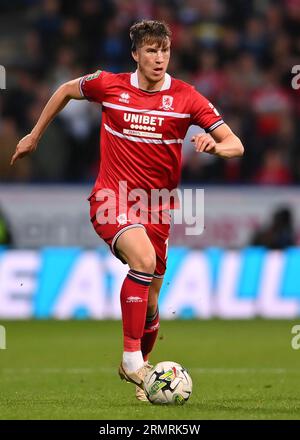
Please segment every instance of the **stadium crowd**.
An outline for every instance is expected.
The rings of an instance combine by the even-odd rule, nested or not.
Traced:
[[[246,0],[148,0],[144,2],[137,0],[43,0],[17,0],[10,2],[0,0],[0,64],[5,66],[7,74],[7,89],[0,91],[0,143],[1,147],[0,180],[11,182],[92,182],[97,175],[99,155],[98,148],[99,125],[101,114],[98,107],[85,101],[72,101],[49,127],[36,152],[10,168],[9,162],[18,140],[31,129],[51,94],[61,83],[99,69],[117,72],[134,70],[134,63],[130,55],[129,26],[140,18],[154,18],[169,23],[173,33],[171,63],[168,71],[174,76],[191,83],[204,95],[212,101],[228,124],[243,141],[246,154],[241,158],[225,161],[207,154],[196,154],[189,140],[196,129],[192,127],[184,145],[182,183],[268,184],[279,185],[300,183],[300,108],[299,91],[292,87],[292,66],[300,64],[300,0]]]

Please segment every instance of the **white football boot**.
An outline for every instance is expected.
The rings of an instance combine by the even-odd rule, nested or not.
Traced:
[[[143,389],[138,386],[136,386],[136,396],[137,400],[142,401],[148,401],[148,400],[145,393],[144,389]],[[144,364],[144,368],[146,368],[146,373],[152,369],[153,367],[147,360]]]
[[[119,367],[119,375],[121,379],[121,380],[125,380],[128,382],[134,383],[135,385],[141,389],[143,389],[143,384],[144,378],[148,370],[145,364],[137,370],[135,371],[130,372],[124,368],[122,361]]]

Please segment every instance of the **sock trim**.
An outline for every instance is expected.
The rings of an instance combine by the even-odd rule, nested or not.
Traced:
[[[142,285],[147,286],[148,286],[152,283],[151,282],[145,281],[142,280],[132,276],[129,274],[128,273],[127,278],[128,278],[134,282],[135,282]]]
[[[151,284],[153,277],[153,275],[151,274],[143,274],[142,272],[134,271],[130,270],[127,275],[127,277],[133,281],[143,285],[148,286]]]
[[[165,274],[161,275],[154,273],[153,276],[154,278],[163,279],[165,275],[163,275]]]
[[[151,279],[154,275],[149,273],[141,272],[134,269],[131,269],[128,271],[138,275],[142,276],[151,277]]]
[[[141,339],[137,339],[124,335],[123,339],[124,345],[124,351],[129,352],[133,352],[140,351],[141,349]]]

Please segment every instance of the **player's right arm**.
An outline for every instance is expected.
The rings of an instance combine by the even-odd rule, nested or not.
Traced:
[[[36,124],[30,133],[21,139],[18,144],[15,152],[11,160],[11,165],[13,165],[17,159],[21,158],[36,150],[39,141],[49,124],[55,117],[66,105],[71,99],[84,99],[80,91],[80,84],[81,78],[77,78],[61,85],[51,97],[42,112]]]

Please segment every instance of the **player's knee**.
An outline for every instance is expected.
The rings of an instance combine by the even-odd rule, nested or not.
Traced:
[[[151,274],[154,273],[156,265],[156,256],[154,251],[149,253],[139,256],[134,263],[132,268],[139,271]]]

